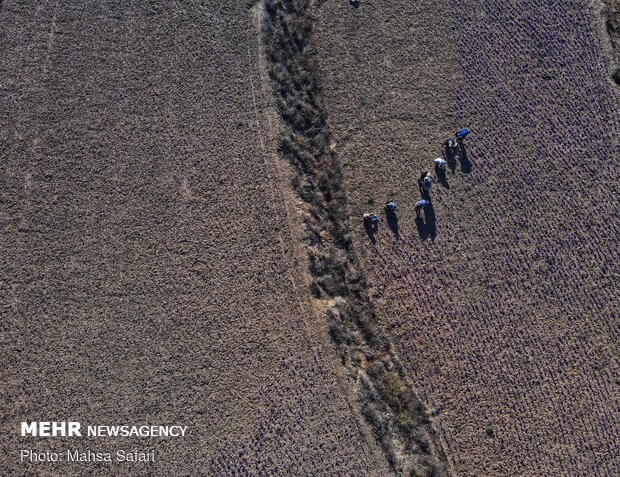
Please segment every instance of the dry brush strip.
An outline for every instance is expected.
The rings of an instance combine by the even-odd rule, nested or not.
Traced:
[[[616,0],[604,0],[607,8],[607,19],[606,23],[607,31],[611,39],[612,45],[615,52],[616,60],[615,68],[612,74],[612,77],[616,84],[620,86],[620,1]]]
[[[423,407],[407,380],[404,370],[388,337],[379,331],[374,310],[367,297],[364,277],[359,269],[346,224],[347,203],[341,171],[336,155],[330,148],[330,135],[325,111],[321,102],[321,88],[316,56],[311,43],[312,21],[308,0],[265,0],[264,36],[270,75],[284,132],[281,139],[280,152],[292,165],[296,172],[293,187],[304,203],[306,235],[314,296],[326,304],[325,312],[330,324],[330,330],[344,364],[359,387],[364,414],[386,454],[391,465],[398,474],[414,476],[447,476],[447,462]]]
[[[608,36],[608,57],[610,74],[613,81],[620,87],[620,0],[594,0],[590,2],[595,14],[600,20],[603,27],[601,33]]]

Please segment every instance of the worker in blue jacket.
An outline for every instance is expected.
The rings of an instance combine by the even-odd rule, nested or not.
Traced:
[[[416,217],[420,218],[420,211],[426,208],[430,203],[429,201],[425,199],[420,199],[422,200],[417,201],[415,205],[415,207]]]
[[[471,131],[470,130],[466,128],[462,128],[455,133],[455,135],[457,142],[461,143]]]

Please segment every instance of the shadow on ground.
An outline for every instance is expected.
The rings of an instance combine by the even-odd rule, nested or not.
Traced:
[[[399,230],[398,218],[395,212],[390,210],[386,209],[386,220],[389,227],[396,239],[400,239]]]
[[[417,217],[415,221],[418,233],[421,240],[426,240],[430,237],[433,241],[436,236],[436,218],[433,207],[431,202],[425,209],[423,213],[424,217]]]
[[[377,224],[373,224],[369,222],[365,222],[364,225],[365,230],[372,244],[376,244],[376,238],[375,236],[378,231],[378,226]]]
[[[459,158],[461,166],[461,170],[462,172],[467,174],[471,172],[472,168],[472,164],[468,158],[468,157],[465,145],[461,142],[459,145]]]

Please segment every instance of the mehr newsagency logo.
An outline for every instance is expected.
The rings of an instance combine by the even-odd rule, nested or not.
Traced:
[[[125,438],[137,437],[142,438],[180,438],[186,436],[188,429],[187,425],[89,425],[83,426],[80,422],[72,421],[34,421],[34,422],[21,422],[21,437],[55,438],[66,437],[81,437],[112,438],[116,437]],[[149,449],[116,449],[112,451],[104,451],[89,449],[66,449],[58,451],[33,449],[20,449],[20,458],[22,462],[52,463],[61,462],[75,462],[79,463],[100,462],[152,462],[156,460],[155,450]]]
[[[21,436],[44,437],[82,437],[84,432],[88,437],[184,437],[189,426],[183,425],[87,425],[85,431],[80,423],[72,421],[66,422],[42,421],[37,421],[33,422],[21,422]]]

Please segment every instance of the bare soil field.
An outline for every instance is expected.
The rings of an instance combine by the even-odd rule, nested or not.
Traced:
[[[617,170],[620,102],[617,88],[611,80],[598,16],[587,1],[453,1],[447,2],[362,1],[356,10],[341,2],[322,2],[316,12],[315,40],[323,79],[323,90],[334,146],[343,168],[355,245],[371,287],[370,294],[383,329],[389,332],[442,441],[454,475],[489,476],[619,476],[620,382],[618,263],[619,210]],[[432,240],[428,225],[415,219],[413,203],[419,196],[416,180],[423,169],[432,170],[432,160],[441,154],[441,141],[463,125],[474,129],[463,159],[447,177],[447,186],[435,185],[432,192],[436,218]],[[398,239],[384,219],[372,241],[363,229],[360,214],[381,210],[387,198],[399,202]]]
[[[222,2],[21,2],[4,0],[0,10],[0,217],[1,297],[2,306],[0,413],[0,473],[4,476],[160,475],[164,476],[389,475],[387,461],[369,431],[331,341],[326,323],[314,312],[305,275],[307,258],[298,251],[300,219],[284,206],[291,183],[288,170],[276,154],[275,128],[267,122],[274,100],[261,74],[258,32],[247,4],[230,0]],[[27,420],[74,420],[90,424],[188,424],[188,437],[181,439],[19,439],[19,422]],[[19,462],[21,448],[57,451],[69,448],[98,451],[143,448],[156,450],[155,464],[83,464]]]
[[[596,0],[422,0],[414,2],[363,0],[356,9],[348,1],[266,0],[251,4],[244,1],[29,2],[0,0],[0,364],[0,474],[10,476],[170,475],[259,476],[619,476],[620,408],[618,159],[620,155],[620,93],[612,78],[617,66],[617,1],[606,0],[607,14]],[[86,424],[188,425],[188,437],[173,439],[20,439],[20,421],[76,420]],[[453,170],[432,192],[435,220],[415,220],[412,206],[419,197],[417,178],[441,152],[442,140],[464,125],[474,130]],[[157,452],[154,464],[19,462],[20,448],[44,451],[142,449]],[[388,198],[399,202],[398,222],[381,221],[377,234],[363,229],[361,214],[380,211]]]

